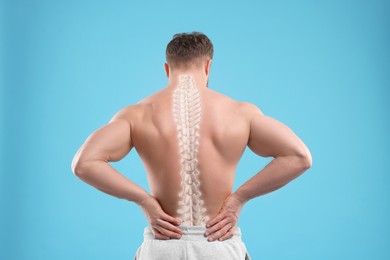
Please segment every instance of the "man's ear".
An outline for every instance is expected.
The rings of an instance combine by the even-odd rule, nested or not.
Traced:
[[[166,74],[166,75],[169,79],[169,65],[166,63],[164,63],[164,67]]]
[[[208,76],[210,69],[212,61],[212,59],[206,61],[208,62],[205,64],[205,72],[206,76]]]

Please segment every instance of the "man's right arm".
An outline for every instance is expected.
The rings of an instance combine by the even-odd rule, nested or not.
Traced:
[[[312,159],[310,151],[302,141],[289,127],[277,120],[265,115],[254,105],[252,105],[253,115],[250,122],[250,135],[248,141],[248,147],[256,154],[263,157],[274,157],[274,159],[253,177],[246,182],[236,190],[235,194],[245,203],[251,199],[269,193],[282,187],[300,175],[305,171],[312,166]]]
[[[274,156],[274,159],[259,172],[227,197],[218,215],[208,221],[205,236],[208,236],[209,241],[217,240],[224,240],[233,236],[234,230],[238,220],[241,209],[245,203],[251,199],[278,189],[285,185],[300,175],[312,165],[312,160],[310,152],[306,146],[290,128],[277,120],[265,115],[254,105],[248,104],[249,112],[251,116],[250,125],[250,134],[248,140],[248,147],[259,156],[266,157]]]

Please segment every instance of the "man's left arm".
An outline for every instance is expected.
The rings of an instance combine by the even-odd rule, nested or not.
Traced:
[[[77,152],[72,161],[72,170],[76,176],[85,182],[106,193],[115,197],[135,202],[142,209],[153,232],[155,238],[160,239],[180,238],[182,231],[177,227],[181,224],[179,220],[165,213],[158,202],[155,197],[147,193],[143,188],[126,178],[110,165],[108,162],[115,162],[120,160],[126,156],[131,150],[133,146],[131,138],[131,121],[128,117],[134,112],[134,107],[130,106],[121,110],[115,114],[108,124],[98,129],[90,135]]]
[[[132,108],[130,106],[121,110],[114,115],[107,125],[105,125],[92,133],[78,150],[72,161],[72,170],[75,175],[83,181],[108,194],[121,199],[125,199],[139,204],[144,200],[148,198],[149,194],[141,187],[128,179],[121,174],[108,163],[118,161],[125,157],[131,150],[133,146],[131,138],[131,125],[129,121],[126,117],[127,110]]]

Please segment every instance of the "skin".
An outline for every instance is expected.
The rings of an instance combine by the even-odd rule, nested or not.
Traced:
[[[156,239],[180,239],[182,233],[178,227],[180,223],[176,212],[179,199],[178,195],[181,189],[180,182],[180,159],[176,128],[172,114],[172,92],[178,85],[178,75],[186,73],[192,75],[201,96],[202,108],[198,157],[199,181],[206,210],[205,214],[210,217],[205,234],[209,241],[227,239],[233,236],[234,228],[237,224],[241,210],[247,201],[278,189],[285,185],[300,175],[312,165],[311,155],[307,147],[292,130],[281,122],[266,115],[255,105],[247,102],[239,102],[208,88],[208,78],[212,60],[206,58],[194,65],[184,69],[171,67],[165,62],[164,66],[168,81],[167,86],[158,92],[145,98],[136,104],[127,106],[116,113],[107,124],[91,133],[78,150],[72,161],[72,170],[78,178],[107,194],[134,202],[141,207]],[[138,185],[126,178],[108,163],[122,160],[134,147],[137,151],[145,167],[152,195]],[[256,154],[263,157],[275,157],[272,161],[234,192],[232,190],[237,165],[247,145]]]

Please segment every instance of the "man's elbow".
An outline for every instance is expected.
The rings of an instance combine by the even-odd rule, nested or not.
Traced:
[[[312,167],[312,157],[310,152],[307,148],[307,151],[304,156],[303,154],[301,157],[300,163],[302,167],[306,170]]]
[[[304,169],[308,169],[312,167],[312,158],[310,157],[306,157],[302,159],[302,166]]]
[[[75,175],[81,179],[83,179],[87,178],[87,176],[92,174],[95,172],[100,170],[101,164],[102,162],[107,163],[106,161],[93,159],[94,160],[91,159],[87,160],[79,161],[72,163],[71,169],[74,174]]]
[[[74,165],[72,164],[71,168],[74,175],[76,176],[80,176],[81,174],[81,168],[79,164]]]
[[[289,157],[291,160],[291,164],[295,166],[294,167],[301,172],[303,172],[312,167],[312,157],[308,149],[307,148],[305,149],[300,151],[293,154]]]
[[[84,166],[81,162],[80,158],[81,152],[80,154],[81,149],[79,149],[76,153],[72,160],[71,165],[71,170],[73,173],[75,175],[79,177],[84,171]]]
[[[78,161],[73,160],[71,166],[72,171],[75,176],[79,177],[83,175],[85,175],[88,170],[88,168],[86,164]]]

